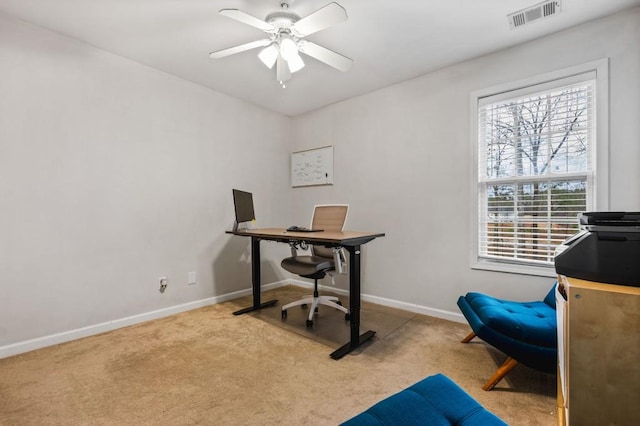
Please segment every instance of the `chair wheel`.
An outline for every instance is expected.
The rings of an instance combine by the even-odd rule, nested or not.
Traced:
[[[350,320],[350,315],[349,313],[345,313],[345,320],[348,321]]]
[[[287,310],[282,310],[281,313],[281,317],[282,319],[286,319],[287,317]]]
[[[307,308],[307,304],[302,304],[300,305],[302,309],[306,309]]]
[[[312,328],[313,326],[313,321],[311,320],[306,320],[306,327],[308,328]]]

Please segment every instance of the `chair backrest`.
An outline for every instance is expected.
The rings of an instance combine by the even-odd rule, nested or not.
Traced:
[[[545,297],[543,301],[548,305],[554,309],[556,309],[556,298],[555,291],[557,284],[557,280]]]
[[[321,229],[325,231],[333,231],[342,232],[347,218],[349,205],[345,204],[330,204],[325,205],[315,205],[313,214],[310,229]],[[320,246],[312,246],[311,249],[313,255],[325,257],[333,259],[333,253],[332,249]]]

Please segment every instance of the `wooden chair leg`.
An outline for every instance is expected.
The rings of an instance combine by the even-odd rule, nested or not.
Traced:
[[[508,357],[501,367],[499,367],[491,378],[483,385],[482,390],[489,391],[494,388],[496,384],[510,372],[518,363],[514,358]]]
[[[471,333],[464,338],[461,342],[462,343],[467,343],[472,340],[472,339],[476,337],[476,336],[475,332],[472,331]]]

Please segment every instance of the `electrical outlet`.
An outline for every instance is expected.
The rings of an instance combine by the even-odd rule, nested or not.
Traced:
[[[196,272],[194,271],[190,271],[192,272],[188,272],[188,285],[192,285],[196,284]]]
[[[159,291],[163,294],[168,284],[168,278],[166,277],[160,277],[159,280],[160,286]]]

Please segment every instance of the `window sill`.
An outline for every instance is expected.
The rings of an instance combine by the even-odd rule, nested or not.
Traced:
[[[515,274],[540,276],[556,278],[557,276],[554,266],[535,266],[514,264],[488,261],[479,261],[471,265],[471,269],[478,270],[484,270],[498,272],[503,272]]]

